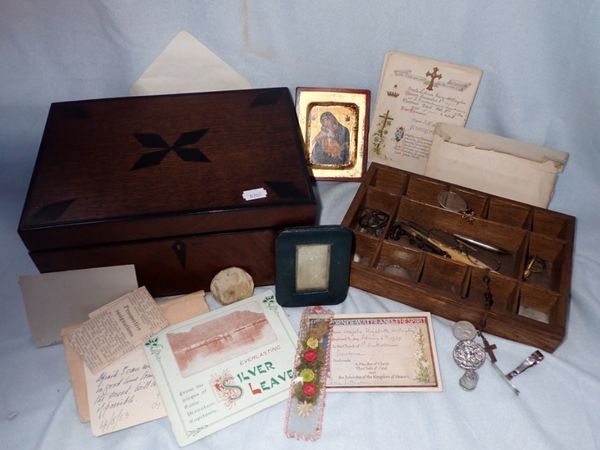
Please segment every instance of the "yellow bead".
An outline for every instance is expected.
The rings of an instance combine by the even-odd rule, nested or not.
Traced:
[[[309,337],[306,342],[306,344],[309,348],[314,349],[318,348],[319,344],[319,342],[317,338],[313,337]]]
[[[306,368],[305,368],[299,374],[305,383],[312,382],[315,378],[315,374],[313,370]]]

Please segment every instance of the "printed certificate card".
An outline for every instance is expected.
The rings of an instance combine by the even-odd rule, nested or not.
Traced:
[[[180,446],[184,446],[286,399],[289,394],[297,337],[285,314],[276,301],[272,291],[264,293],[216,310],[167,328],[146,342],[144,347],[177,441]]]
[[[430,313],[398,313],[335,315],[333,319],[333,327],[330,350],[330,366],[327,390],[334,391],[372,392],[377,391],[442,391],[442,385],[431,323]]]
[[[483,72],[477,68],[458,65],[398,52],[388,52],[385,56],[375,108],[370,129],[369,144],[369,156],[370,160],[423,175],[433,138],[434,125],[439,122],[461,126],[465,125]]]

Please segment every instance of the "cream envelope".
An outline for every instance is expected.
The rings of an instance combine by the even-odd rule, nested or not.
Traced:
[[[506,138],[447,124],[438,123],[434,130],[433,141],[425,170],[426,176],[540,207],[546,208],[552,196],[557,176],[563,169],[568,157],[567,153]]]
[[[188,32],[181,31],[175,37],[135,83],[130,90],[130,95],[153,95],[179,93],[245,89],[251,88],[249,82]]]

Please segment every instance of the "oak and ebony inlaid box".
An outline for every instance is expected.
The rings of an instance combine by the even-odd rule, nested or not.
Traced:
[[[19,232],[40,272],[123,264],[135,264],[140,285],[146,285],[154,296],[173,294],[208,288],[211,279],[220,269],[238,265],[248,271],[258,285],[274,283],[274,240],[279,229],[289,226],[315,224],[316,204],[304,157],[302,139],[290,94],[286,88],[91,100],[52,104],[19,225]]]
[[[373,163],[341,223],[354,231],[356,244],[349,283],[353,286],[453,320],[468,320],[477,326],[487,316],[485,329],[493,334],[551,351],[555,350],[565,336],[570,290],[575,217],[532,206],[378,164]],[[398,224],[407,227],[414,226],[439,243],[457,248],[470,258],[463,261],[449,257],[423,240],[399,228]],[[452,211],[442,207],[439,201],[441,192],[454,192],[467,203],[469,211]],[[493,247],[493,252],[458,238],[457,236]],[[488,288],[492,298],[491,309],[485,307]]]

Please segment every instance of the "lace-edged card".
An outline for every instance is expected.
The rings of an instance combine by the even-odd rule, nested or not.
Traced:
[[[285,425],[285,432],[288,437],[303,440],[316,440],[320,438],[325,404],[326,384],[329,368],[329,349],[331,334],[333,313],[319,305],[305,308],[301,320],[296,356]]]

